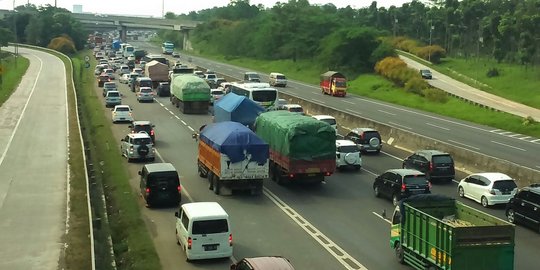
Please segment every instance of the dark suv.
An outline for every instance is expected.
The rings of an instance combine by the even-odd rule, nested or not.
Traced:
[[[527,225],[531,226],[540,233],[540,184],[534,184],[530,186],[520,189],[516,195],[512,198],[511,198],[506,207],[506,215],[509,222],[514,223],[523,223]]]
[[[453,180],[455,176],[455,172],[454,163],[452,158],[450,154],[436,150],[420,150],[405,159],[404,159],[402,167],[403,168],[415,169],[422,172],[426,174],[427,179],[432,182],[438,180],[443,180],[449,182]]]
[[[153,163],[144,165],[138,173],[140,176],[140,190],[141,194],[145,200],[148,207],[151,207],[162,203],[171,204],[177,207],[181,200],[181,189],[180,180],[177,171],[171,163]]]
[[[155,133],[154,129],[155,125],[154,125],[149,121],[133,121],[131,125],[129,125],[129,127],[131,131],[131,133],[137,133],[144,132],[148,134],[151,138],[153,143],[155,144]]]
[[[359,146],[362,152],[371,152],[380,153],[382,146],[382,142],[380,134],[377,130],[370,128],[355,128],[348,133],[344,138],[344,139],[353,141]]]
[[[160,82],[157,88],[156,92],[159,97],[170,96],[170,84],[167,82]]]
[[[373,183],[374,195],[377,197],[383,196],[392,199],[392,203],[396,206],[401,199],[414,195],[421,194],[427,194],[431,193],[431,184],[427,179],[425,174],[419,171],[410,169],[390,169],[375,178],[374,185]]]

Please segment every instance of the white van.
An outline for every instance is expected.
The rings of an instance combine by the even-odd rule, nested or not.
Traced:
[[[337,123],[336,119],[332,116],[328,115],[314,115],[313,117],[318,120],[328,123],[330,125],[335,129],[335,130],[337,134]]]
[[[287,79],[284,74],[278,73],[270,73],[269,80],[270,85],[275,86],[279,86],[286,87],[287,83]]]
[[[233,249],[232,234],[230,228],[229,216],[221,206],[216,202],[198,202],[183,204],[178,212],[175,212],[176,220],[176,239],[178,243],[186,253],[186,261],[201,259],[205,259],[229,257],[233,255]]]

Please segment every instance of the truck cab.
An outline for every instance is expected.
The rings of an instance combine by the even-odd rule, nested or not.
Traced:
[[[334,71],[329,71],[320,75],[320,86],[323,94],[326,94],[334,96],[338,96],[345,97],[347,90],[347,80],[345,76],[341,73]]]

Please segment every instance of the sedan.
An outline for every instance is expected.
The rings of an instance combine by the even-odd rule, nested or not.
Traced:
[[[458,194],[461,198],[466,197],[478,202],[484,207],[488,207],[497,204],[507,204],[510,200],[517,192],[517,186],[514,180],[506,174],[500,173],[476,173],[468,176],[460,181],[458,185]]]
[[[137,93],[137,100],[140,102],[146,101],[153,102],[154,100],[154,93],[151,87],[141,87]]]

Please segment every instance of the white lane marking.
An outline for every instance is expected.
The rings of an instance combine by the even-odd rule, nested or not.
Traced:
[[[533,137],[527,136],[523,137],[517,138],[521,140],[526,140],[531,138]]]
[[[196,131],[190,126],[186,126],[193,132]]]
[[[402,125],[392,122],[387,122],[390,124],[400,127],[410,130],[412,130],[412,128],[407,126]]]
[[[325,104],[325,102],[312,98],[313,101],[320,103]]]
[[[163,104],[160,102],[156,100],[160,105],[160,106],[165,107],[164,104]]]
[[[502,131],[504,132],[500,132],[497,134],[504,135],[512,134],[512,132],[506,131]]]
[[[164,107],[165,110],[171,112],[167,107]]]
[[[540,141],[540,139],[535,139],[537,140],[533,140],[530,142],[535,142],[535,143]]]
[[[187,124],[184,120],[180,120],[182,123],[183,124],[187,126]]]
[[[508,135],[508,137],[513,137],[514,138],[518,136],[521,136],[521,134],[515,134],[511,135]]]
[[[426,125],[427,125],[441,129],[448,131],[451,129],[444,127],[443,127],[429,123],[426,123]]]
[[[176,115],[174,115],[175,118],[179,120],[180,120],[180,117]]]
[[[453,143],[457,144],[470,148],[477,150],[477,151],[481,149],[473,146],[462,143],[449,139],[448,140],[448,141]]]
[[[263,187],[265,195],[277,206],[308,234],[324,248],[335,258],[347,269],[368,269],[355,259],[339,246],[332,241],[304,218],[293,209],[280,199],[273,193],[265,187]]]
[[[508,147],[515,149],[520,150],[525,152],[527,150],[517,147],[502,143],[494,141],[490,141],[493,143]]]
[[[342,102],[354,105],[357,105],[355,103],[350,101],[344,100],[342,100]]]
[[[372,212],[374,215],[385,221],[389,224],[391,224],[390,220],[389,220],[385,218],[381,215],[375,212]]]
[[[397,114],[393,113],[387,111],[381,110],[377,110],[380,112],[394,116]]]
[[[174,113],[174,112],[168,110],[171,115],[176,116]]]

